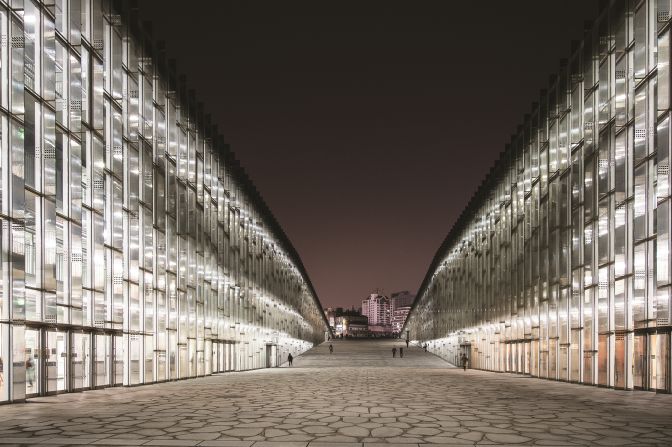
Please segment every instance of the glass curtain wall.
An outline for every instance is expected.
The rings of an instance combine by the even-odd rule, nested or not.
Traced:
[[[455,363],[466,353],[472,368],[528,374],[538,377],[618,388],[671,391],[670,380],[670,230],[670,0],[613,0],[608,2],[581,42],[572,46],[570,58],[565,59],[492,172],[439,250],[417,296],[406,326],[411,338],[427,343],[431,350]]]
[[[217,372],[267,367],[268,345],[274,352],[298,354],[324,339],[327,327],[318,300],[297,254],[184,81],[138,26],[138,13],[128,3],[99,0],[0,0],[0,348],[0,402],[20,400],[35,395],[118,385],[131,385],[200,376]]]

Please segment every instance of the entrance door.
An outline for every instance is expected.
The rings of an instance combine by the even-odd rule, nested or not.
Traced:
[[[656,391],[666,391],[668,388],[668,373],[669,365],[668,346],[669,333],[652,333],[650,334],[635,334],[634,341],[634,361],[633,384],[635,388]]]
[[[123,380],[124,351],[123,337],[122,335],[113,335],[113,345],[112,368],[112,385],[123,385]]]
[[[94,381],[93,385],[97,387],[105,387],[110,386],[111,381],[110,380],[112,343],[110,334],[96,334],[95,337],[94,360],[94,366],[93,371],[94,377]]]
[[[521,343],[522,347],[521,354],[521,360],[522,364],[520,368],[519,372],[523,374],[530,374],[530,365],[532,360],[531,357],[531,341],[526,341]]]
[[[657,368],[654,373],[657,375],[656,384],[656,390],[662,392],[670,392],[670,358],[669,354],[670,344],[670,333],[657,333],[657,347],[656,360]]]
[[[91,369],[91,359],[90,355],[91,343],[91,335],[87,333],[74,333],[72,336],[72,351],[71,349],[73,389],[76,390],[87,389],[91,387],[90,373]]]
[[[266,368],[271,368],[273,365],[272,359],[273,359],[272,355],[273,347],[272,345],[266,345]]]
[[[615,336],[615,347],[614,370],[614,382],[615,388],[623,389],[626,388],[626,371],[625,367],[626,353],[626,344],[627,340],[625,334],[617,333]]]
[[[41,330],[26,328],[25,333],[25,377],[26,397],[33,397],[44,393],[44,391],[41,380],[44,362],[42,353],[43,353],[41,338]]]
[[[634,341],[634,361],[633,382],[633,386],[638,389],[648,389],[648,367],[649,365],[647,351],[647,334],[635,334]]]
[[[68,369],[67,346],[67,333],[58,331],[49,330],[46,334],[46,344],[45,348],[46,354],[46,359],[45,374],[47,387],[46,390],[47,393],[57,393],[66,391],[67,387],[66,381]]]
[[[213,373],[214,369],[216,372],[216,366],[213,367],[213,361],[217,362],[216,361],[217,357],[216,352],[216,347],[217,343],[214,343],[210,340],[205,340],[205,353],[204,357],[205,365],[205,369],[204,374],[208,375]]]

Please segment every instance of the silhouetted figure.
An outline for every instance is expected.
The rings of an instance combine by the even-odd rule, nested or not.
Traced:
[[[331,344],[330,343],[329,348],[330,354],[333,354],[333,345]]]
[[[427,352],[427,351],[428,346],[426,342],[423,347],[425,352]]]
[[[394,347],[392,349],[393,358],[397,357],[396,356],[397,349],[398,348]]]
[[[466,371],[467,367],[468,358],[465,353],[462,353],[461,357],[461,361],[463,368],[464,371]]]
[[[25,362],[26,375],[29,383],[29,387],[33,387],[33,383],[35,375],[34,364],[32,360],[32,358],[28,357]]]
[[[290,368],[293,364],[293,357],[290,352],[288,355],[288,361]]]
[[[407,349],[409,346],[409,341],[410,340],[406,339],[406,343]]]
[[[400,347],[399,350],[399,354],[400,358],[403,358],[403,347]]]

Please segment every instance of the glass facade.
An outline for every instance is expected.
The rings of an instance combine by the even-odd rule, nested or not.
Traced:
[[[429,349],[457,364],[462,353],[467,354],[471,367],[616,388],[670,391],[671,198],[670,181],[670,0],[609,0],[580,43],[573,44],[570,58],[561,62],[560,71],[551,81],[439,250],[424,281],[405,327],[411,338],[428,344]]]
[[[138,26],[138,13],[126,2],[112,3],[106,0],[0,0],[0,381],[0,402],[17,401],[36,395],[118,385],[132,385],[206,375],[216,372],[274,366],[290,352],[296,354],[323,340],[327,326],[318,300],[297,254],[184,81]]]

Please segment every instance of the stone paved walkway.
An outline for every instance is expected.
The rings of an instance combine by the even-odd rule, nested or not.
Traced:
[[[335,354],[329,355],[326,343],[297,359],[294,366],[240,373],[232,373],[197,379],[131,388],[116,388],[34,399],[28,403],[0,406],[0,445],[129,445],[334,447],[359,446],[371,447],[392,443],[412,445],[672,445],[672,396],[643,392],[626,392],[534,379],[521,376],[455,369],[436,357],[417,348],[405,349],[405,358],[391,359],[392,341],[335,341]]]

